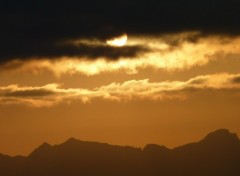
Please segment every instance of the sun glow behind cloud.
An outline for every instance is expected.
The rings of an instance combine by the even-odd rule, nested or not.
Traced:
[[[149,51],[140,54],[134,57],[123,57],[116,60],[112,60],[106,57],[102,57],[94,59],[83,57],[74,56],[70,57],[64,56],[55,59],[45,58],[34,58],[26,60],[14,60],[2,66],[2,71],[7,70],[15,73],[24,72],[32,72],[38,74],[39,72],[50,71],[59,78],[65,74],[75,75],[76,74],[81,74],[89,76],[98,75],[104,73],[116,73],[121,72],[127,74],[134,74],[138,73],[143,69],[150,68],[154,70],[161,70],[173,72],[177,70],[187,70],[193,67],[205,65],[212,61],[217,61],[219,56],[224,57],[225,55],[234,54],[240,55],[240,37],[235,38],[215,36],[198,36],[198,33],[182,33],[182,34],[158,36],[159,37],[133,37],[129,39],[128,45],[138,45],[148,47]],[[83,102],[88,102],[96,98],[118,101],[136,99],[171,99],[173,98],[182,99],[186,98],[186,94],[181,90],[197,89],[197,90],[209,88],[214,89],[226,89],[239,88],[239,85],[228,81],[233,77],[238,77],[239,75],[217,73],[213,75],[201,76],[185,81],[174,81],[150,82],[149,77],[140,80],[136,79],[129,80],[125,80],[122,84],[114,82],[108,85],[102,85],[93,89],[75,88],[66,89],[55,83],[51,83],[41,87],[32,86],[28,87],[21,87],[17,85],[6,86],[0,88],[1,104],[10,104],[13,102],[23,101],[35,106],[49,106],[64,101],[80,100]]]
[[[124,34],[118,37],[113,38],[106,41],[107,44],[111,46],[118,47],[124,46],[127,42],[128,38],[127,34]]]
[[[195,34],[190,33],[188,34],[179,34],[179,38],[176,36],[167,36],[156,38],[132,38],[130,44],[135,42],[139,45],[146,45],[151,51],[143,53],[135,57],[124,57],[117,60],[109,60],[108,58],[102,57],[93,60],[86,57],[69,57],[63,56],[55,59],[41,58],[42,59],[33,58],[27,61],[17,60],[7,63],[8,65],[4,68],[15,68],[11,71],[32,71],[36,73],[45,69],[53,72],[55,75],[60,76],[63,74],[74,74],[78,73],[90,76],[105,73],[109,73],[122,71],[128,74],[133,74],[138,73],[141,69],[150,68],[158,70],[164,70],[168,71],[183,70],[189,69],[195,66],[200,66],[205,65],[210,62],[219,59],[219,54],[222,57],[229,54],[240,54],[240,38],[235,38],[212,36],[200,38],[193,42],[187,38],[194,37]]]
[[[21,1],[1,4],[1,39],[0,66],[0,136],[1,140],[0,153],[19,155],[24,151],[26,155],[34,148],[45,141],[55,144],[70,137],[124,145],[142,146],[148,143],[159,143],[171,147],[198,140],[200,136],[214,129],[221,128],[227,128],[240,134],[240,113],[239,109],[240,101],[240,45],[239,4],[236,0],[224,1],[219,1],[213,4],[208,1],[175,1],[145,1],[118,1],[75,1],[71,3],[42,1],[36,5],[34,1]],[[127,37],[121,36],[126,31]],[[202,11],[204,7],[204,16]]]

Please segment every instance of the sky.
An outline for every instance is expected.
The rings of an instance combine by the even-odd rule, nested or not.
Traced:
[[[119,145],[127,145],[142,147],[149,143],[164,145],[171,148],[191,142],[198,141],[211,131],[222,128],[226,128],[240,135],[240,113],[239,109],[240,101],[240,27],[239,0],[205,0],[197,1],[184,0],[113,1],[107,0],[57,1],[2,0],[0,6],[0,140],[0,153],[12,155],[28,155],[31,151],[42,143],[59,144],[72,137],[87,141],[96,141]]]

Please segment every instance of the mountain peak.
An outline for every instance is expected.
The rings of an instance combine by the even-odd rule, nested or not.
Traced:
[[[49,144],[45,142],[46,143],[44,143],[34,150],[30,155],[32,156],[36,155],[40,155],[47,152],[48,151],[52,149],[52,146]]]
[[[70,144],[76,144],[81,142],[81,140],[79,140],[73,137],[70,138],[66,141],[63,143],[62,142],[63,145]]]
[[[156,144],[147,144],[143,149],[143,151],[165,151],[163,152],[168,151],[170,150],[167,148],[168,147],[158,145]]]
[[[81,141],[73,137],[69,138],[66,142],[72,142]]]
[[[208,134],[202,141],[203,142],[209,142],[218,144],[221,143],[240,143],[240,141],[236,134],[235,133],[231,133],[228,129],[221,129],[217,130]]]

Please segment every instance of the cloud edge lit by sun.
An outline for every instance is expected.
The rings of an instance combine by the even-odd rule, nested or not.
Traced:
[[[113,38],[107,40],[106,43],[111,46],[116,47],[121,47],[125,45],[126,45],[128,39],[128,35],[125,33],[120,36]]]

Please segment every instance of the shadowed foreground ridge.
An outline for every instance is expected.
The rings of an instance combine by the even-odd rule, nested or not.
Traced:
[[[158,176],[160,175],[169,176],[240,176],[240,141],[235,133],[231,133],[225,129],[221,129],[207,135],[204,139],[198,142],[185,145],[172,149],[154,144],[149,144],[142,149],[139,148],[118,146],[94,142],[85,142],[72,138],[62,144],[52,146],[46,143],[43,144],[36,149],[27,157],[11,157],[4,155],[0,155],[0,175],[7,176]]]

